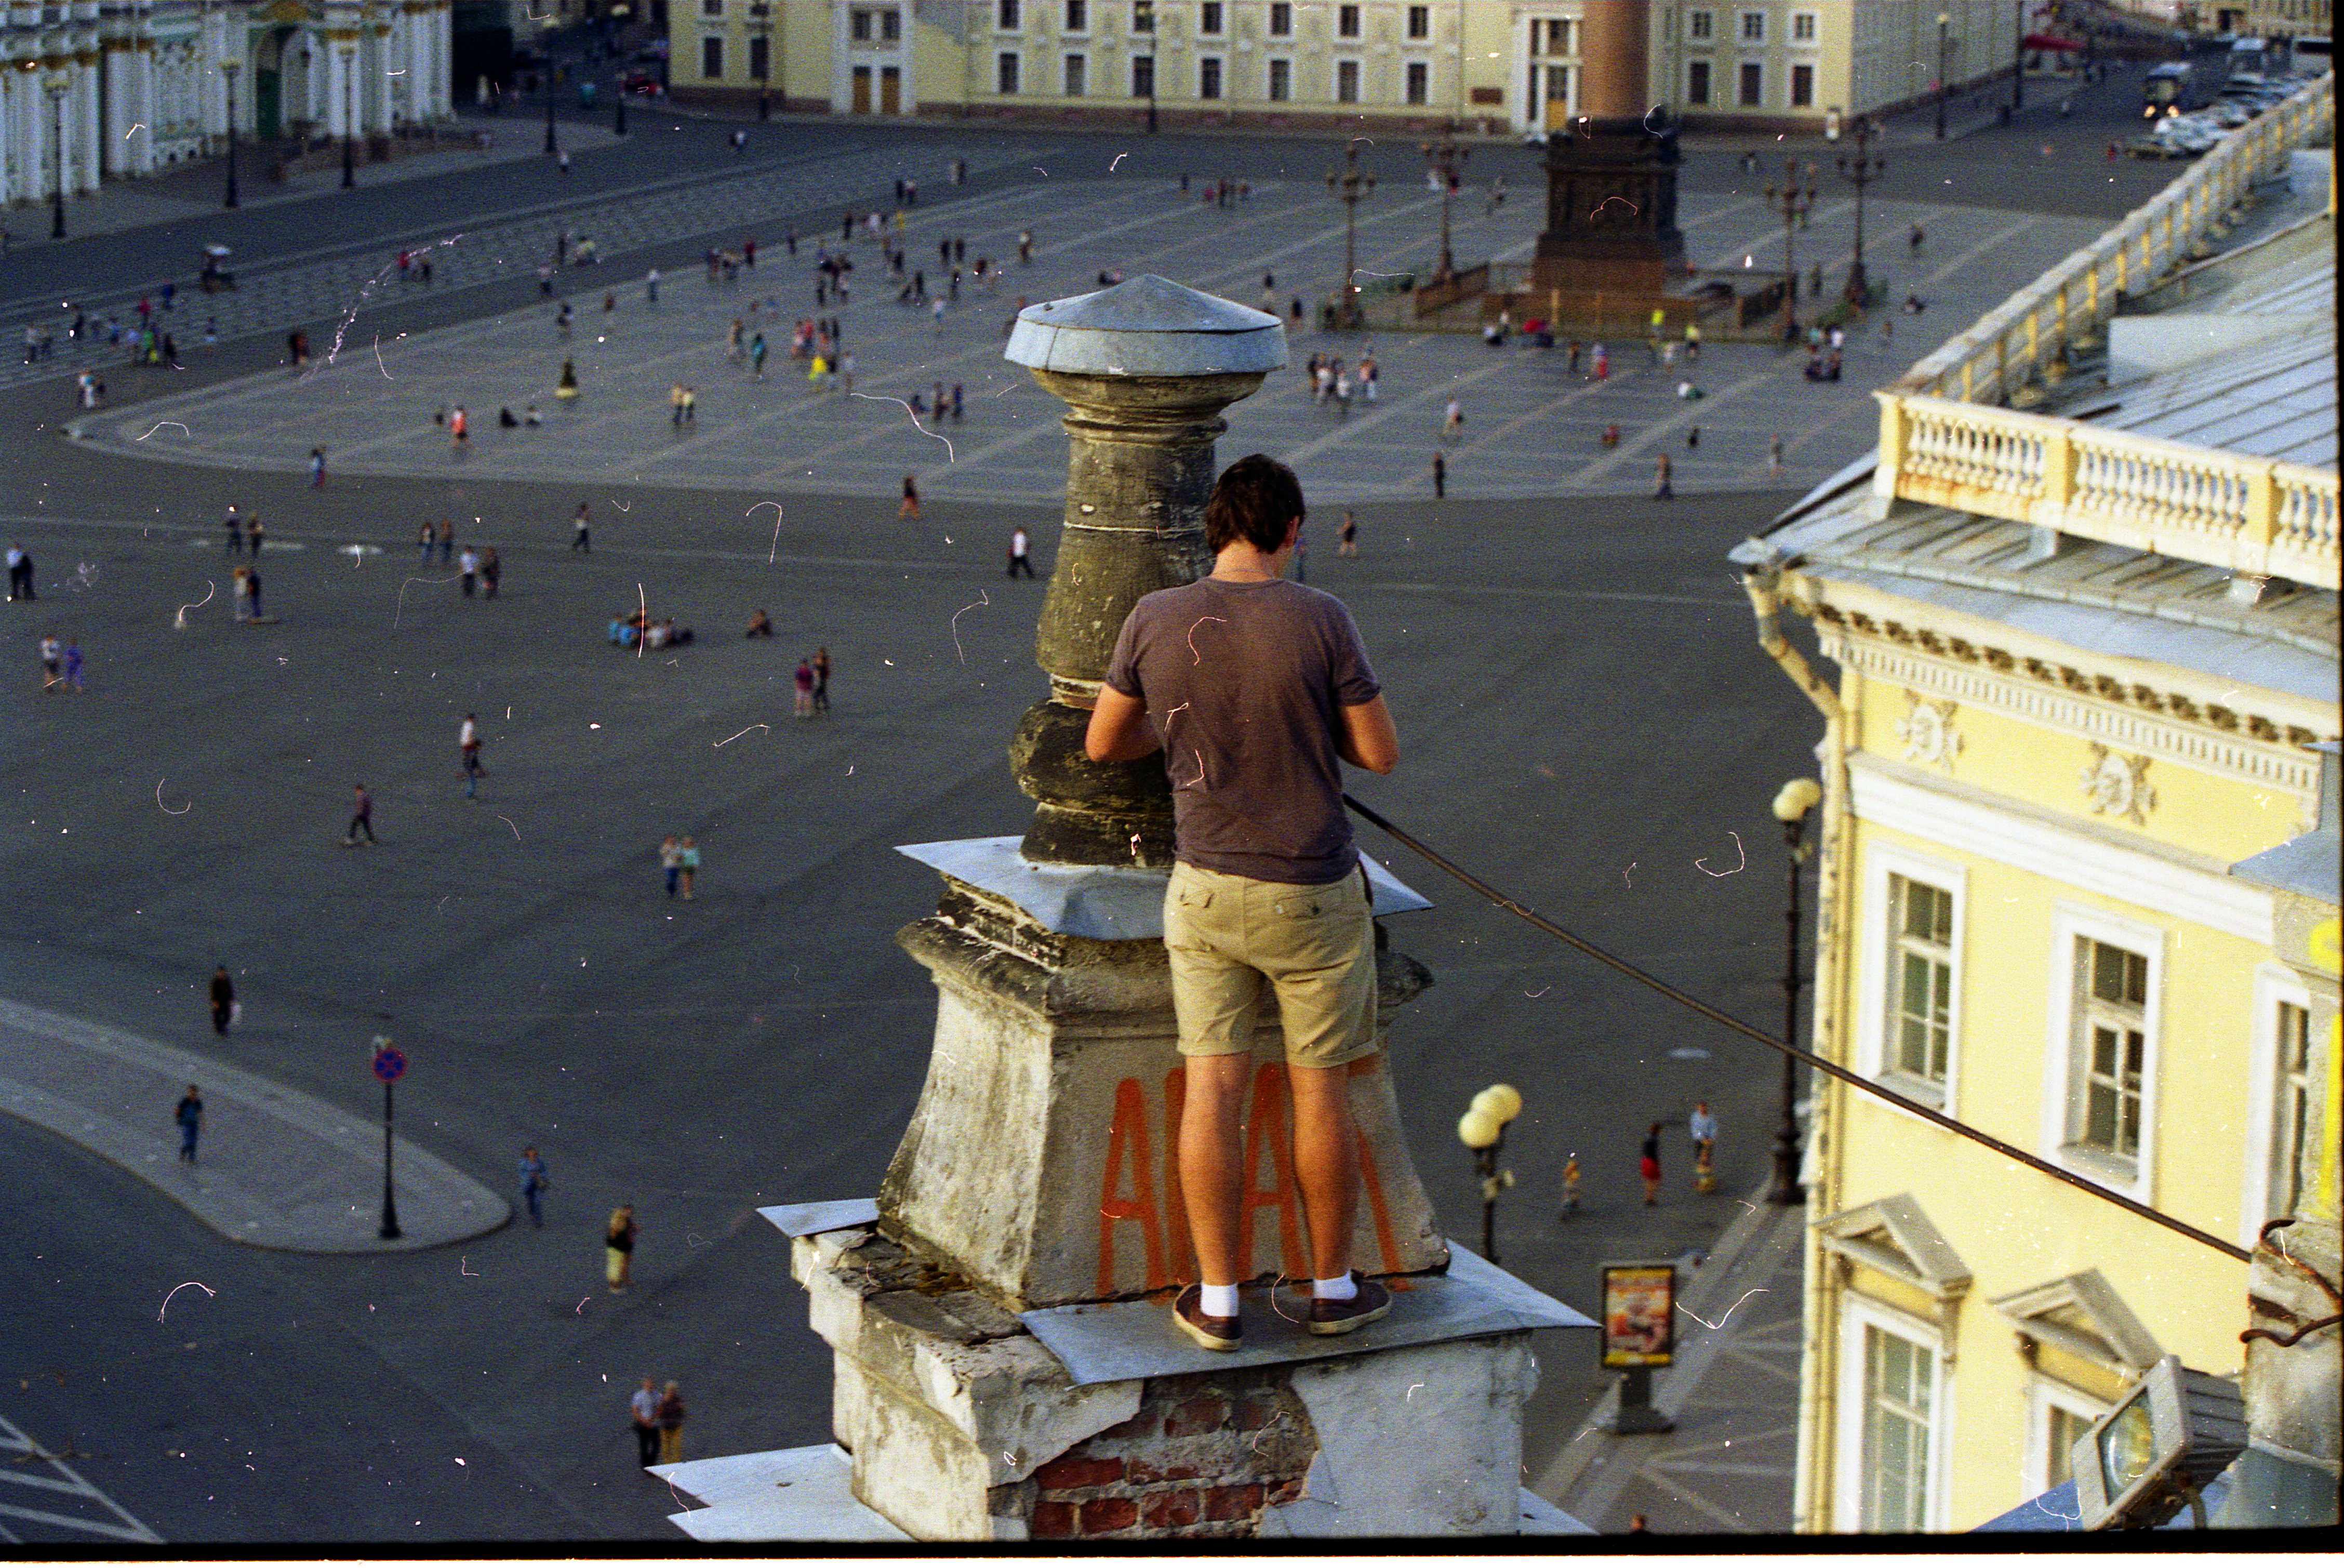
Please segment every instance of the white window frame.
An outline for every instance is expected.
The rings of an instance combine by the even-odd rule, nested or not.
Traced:
[[[1334,36],[1343,39],[1358,39],[1364,35],[1364,5],[1350,3],[1347,1],[1335,5]]]
[[[1790,13],[1787,35],[1789,44],[1797,47],[1814,47],[1820,46],[1820,12],[1803,10]],[[1805,35],[1801,36],[1803,26]]]
[[[1682,90],[1685,103],[1690,106],[1708,108],[1716,106],[1718,83],[1714,63],[1707,59],[1685,61],[1686,76]],[[1692,83],[1696,66],[1707,73],[1703,96],[1697,101],[1692,95]]]
[[[1197,32],[1199,36],[1218,37],[1226,35],[1228,24],[1227,0],[1222,0],[1217,8],[1207,0],[1200,0]]]
[[[1859,981],[1860,1012],[1856,1035],[1858,1070],[1887,1087],[1952,1116],[1959,1116],[1965,980],[1965,918],[1968,907],[1968,870],[1957,862],[1940,860],[1876,838],[1866,845],[1864,882],[1865,947]],[[1900,965],[1891,878],[1899,877],[1937,887],[1952,895],[1951,936],[1948,948],[1952,976],[1946,1072],[1942,1088],[1893,1068],[1894,1051],[1888,1021]]]
[[[1432,37],[1432,16],[1430,4],[1412,4],[1405,6],[1403,19],[1403,35],[1408,42],[1429,43]],[[1423,25],[1421,30],[1418,30],[1417,24],[1420,20]]]
[[[994,0],[995,31],[1014,34],[1022,32],[1024,21],[1023,0]]]
[[[1197,62],[1197,97],[1201,102],[1222,102],[1228,97],[1228,74],[1226,60],[1219,55],[1199,56]],[[1208,71],[1210,75],[1210,93],[1207,91]]]
[[[1291,37],[1293,34],[1293,18],[1290,0],[1272,0],[1265,25],[1267,35],[1273,37]]]
[[[1815,107],[1816,78],[1817,66],[1811,61],[1792,61],[1786,67],[1784,74],[1785,107],[1793,109],[1811,109]],[[1801,72],[1806,72],[1806,96],[1804,101],[1801,101],[1799,91]]]
[[[1022,51],[1014,49],[996,50],[995,91],[996,96],[1022,96],[1025,93]],[[1015,76],[1015,86],[1005,91],[1002,86],[1002,77],[1005,75]]]
[[[1430,104],[1432,83],[1431,63],[1428,60],[1410,60],[1404,63],[1402,69],[1402,96],[1404,104],[1410,106],[1422,106]],[[1423,91],[1420,96],[1411,96],[1414,83],[1421,79]]]
[[[1062,34],[1086,36],[1089,34],[1091,8],[1088,0],[1080,0],[1082,6],[1079,24],[1072,19],[1072,13],[1063,5],[1060,14]],[[1069,5],[1077,0],[1068,0]]]
[[[1360,60],[1351,56],[1336,60],[1331,72],[1330,94],[1335,102],[1354,104],[1363,101],[1364,74]],[[1344,73],[1348,66],[1350,74],[1349,96],[1345,97]]]
[[[2020,1486],[2023,1496],[2037,1497],[2051,1489],[2052,1452],[2049,1439],[2050,1415],[2055,1408],[2083,1419],[2087,1425],[2106,1415],[2110,1408],[2060,1381],[2037,1373],[2029,1379],[2027,1434]]]
[[[2153,1203],[2160,1127],[2162,998],[2168,960],[2169,933],[2161,926],[2062,900],[2054,907],[2049,960],[2046,974],[2048,1000],[2045,1090],[2037,1154],[2070,1171],[2145,1204]],[[2142,1093],[2139,1150],[2129,1177],[2110,1160],[2070,1148],[2071,1129],[2076,1125],[2085,1081],[2085,1045],[2079,1037],[2083,1010],[2076,968],[2078,943],[2089,938],[2142,955],[2147,961],[2143,1022]]]
[[[2255,972],[2247,1147],[2238,1237],[2242,1245],[2251,1246],[2258,1240],[2261,1224],[2276,1216],[2275,1163],[2281,1129],[2279,1104],[2282,1043],[2278,1031],[2278,1008],[2283,1002],[2312,1013],[2312,996],[2295,972],[2277,964],[2264,964]]]
[[[701,36],[700,79],[703,81],[720,81],[725,79],[726,53],[723,35],[705,34]],[[709,68],[712,63],[712,45],[713,48],[712,63],[716,67],[713,71]]]
[[[1696,44],[1708,44],[1715,41],[1714,12],[1706,8],[1690,10],[1686,12],[1685,36],[1687,42]]]
[[[1265,59],[1264,92],[1265,101],[1276,103],[1288,103],[1293,102],[1294,64],[1290,56],[1278,56]],[[1277,74],[1279,66],[1284,66],[1284,93],[1278,91]]]
[[[1081,51],[1066,51],[1061,59],[1061,95],[1068,98],[1081,98],[1088,96],[1087,54]],[[1079,76],[1079,84],[1076,79]]]
[[[1762,109],[1766,107],[1767,74],[1764,61],[1738,58],[1734,61],[1734,91],[1732,107],[1738,109]],[[1743,82],[1745,73],[1753,68],[1758,72],[1758,91],[1753,101],[1746,100],[1743,95]]]
[[[1865,1330],[1873,1328],[1905,1340],[1930,1351],[1933,1356],[1924,1532],[1945,1533],[1951,1473],[1954,1383],[1948,1377],[1945,1336],[1938,1327],[1854,1291],[1839,1292],[1841,1344],[1839,1388],[1835,1413],[1833,1529],[1839,1533],[1864,1532],[1864,1431],[1869,1411],[1866,1383]]]
[[[1737,12],[1737,29],[1734,42],[1741,46],[1763,46],[1768,42],[1767,31],[1767,13],[1763,10],[1743,9]]]

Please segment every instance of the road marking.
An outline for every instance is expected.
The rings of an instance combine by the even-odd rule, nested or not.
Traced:
[[[0,1415],[0,1452],[15,1452],[49,1466],[62,1480],[12,1469],[0,1471],[0,1481],[90,1500],[110,1511],[120,1522],[114,1523],[0,1502],[0,1518],[18,1520],[116,1540],[158,1545],[165,1541],[59,1458],[33,1442],[29,1436],[5,1417]],[[0,1527],[12,1543],[24,1543],[22,1538]]]

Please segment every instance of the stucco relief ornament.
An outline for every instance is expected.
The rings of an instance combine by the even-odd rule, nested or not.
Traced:
[[[1901,760],[1937,765],[1951,774],[1965,743],[1954,725],[1955,703],[1924,701],[1908,689],[1904,693],[1909,708],[1905,716],[1895,723],[1894,733],[1906,744]]]
[[[2101,744],[2092,743],[2093,762],[2080,775],[2094,813],[2119,815],[2137,824],[2145,824],[2145,814],[2157,806],[2155,788],[2144,777],[2151,758],[2142,755],[2118,757]]]

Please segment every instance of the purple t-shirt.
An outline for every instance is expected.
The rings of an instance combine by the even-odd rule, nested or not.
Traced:
[[[1280,580],[1243,582],[1208,578],[1143,596],[1126,621],[1105,679],[1115,690],[1145,704],[1174,790],[1177,858],[1202,867],[1271,882],[1316,885],[1341,879],[1358,860],[1340,796],[1339,706],[1364,705],[1381,692],[1355,624],[1339,600],[1308,586]]]

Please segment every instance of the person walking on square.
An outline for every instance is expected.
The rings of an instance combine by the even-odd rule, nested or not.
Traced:
[[[247,524],[248,548],[256,563],[266,544],[266,531],[260,512],[257,511],[248,517]]]
[[[460,728],[460,759],[466,784],[466,798],[475,797],[477,780],[487,775],[480,762],[481,747],[475,714],[468,712]]]
[[[1030,580],[1035,577],[1030,560],[1030,543],[1028,535],[1023,526],[1014,529],[1009,546],[1006,575],[1013,579],[1022,573]]]
[[[683,419],[683,388],[681,382],[672,384],[670,394],[672,428],[681,429]]]
[[[1205,1349],[1234,1351],[1245,1341],[1238,1286],[1254,1270],[1239,1242],[1246,1179],[1244,1110],[1262,986],[1274,987],[1286,1040],[1295,1173],[1301,1196],[1314,1280],[1305,1319],[1312,1334],[1342,1334],[1387,1315],[1389,1290],[1349,1266],[1359,1186],[1359,1139],[1348,1087],[1354,1064],[1376,1054],[1374,940],[1368,885],[1342,805],[1340,761],[1386,774],[1399,762],[1399,739],[1351,616],[1335,598],[1283,578],[1306,516],[1302,489],[1290,469],[1256,453],[1222,473],[1204,513],[1215,565],[1207,578],[1142,597],[1123,625],[1086,730],[1086,753],[1094,763],[1131,762],[1161,751],[1174,790],[1176,860],[1164,903],[1165,937],[1187,1084],[1177,1165],[1200,1275],[1174,1301],[1176,1325]]]
[[[666,895],[671,900],[674,897],[679,885],[682,863],[680,844],[676,835],[668,835],[662,842],[659,852],[661,867],[664,877]]]
[[[235,989],[227,967],[223,964],[217,966],[209,984],[209,995],[212,1020],[216,1034],[225,1036],[236,1013]]]
[[[1581,1208],[1581,1169],[1574,1152],[1567,1158],[1563,1174],[1563,1195],[1560,1217],[1566,1222],[1579,1213]]]
[[[520,1188],[533,1228],[542,1228],[542,1194],[551,1185],[549,1168],[534,1146],[525,1147],[520,1158],[518,1171]]]
[[[813,699],[814,713],[821,713],[829,711],[830,703],[827,693],[832,668],[832,661],[825,645],[818,647],[811,663],[814,679]]]
[[[342,843],[344,846],[355,846],[361,831],[369,846],[377,843],[371,825],[371,795],[361,781],[354,785],[353,812]]]
[[[899,507],[899,519],[906,518],[916,521],[922,520],[920,498],[914,477],[907,472],[903,481],[901,503]]]
[[[322,489],[325,485],[326,465],[325,454],[321,447],[313,447],[308,460],[312,489]]]
[[[1351,509],[1346,507],[1339,537],[1339,557],[1356,558],[1358,554],[1356,541],[1357,535],[1357,525],[1354,514]]]
[[[237,506],[232,503],[228,507],[225,523],[224,557],[241,555],[246,548],[242,516]]]
[[[682,1453],[682,1434],[687,1413],[677,1381],[668,1381],[657,1409],[657,1419],[660,1433],[660,1460],[663,1464],[680,1463]]]
[[[419,562],[429,564],[436,535],[433,525],[428,521],[420,525],[419,535]]]
[[[68,693],[79,693],[83,688],[82,678],[83,656],[76,640],[68,638],[62,652],[62,689]]]
[[[444,517],[438,526],[437,538],[439,558],[441,564],[448,564],[450,559],[453,544],[453,532],[452,522]]]
[[[480,567],[485,598],[494,602],[499,596],[501,569],[500,552],[493,547],[489,547],[482,554]]]
[[[678,860],[682,884],[682,896],[687,902],[694,898],[694,881],[701,864],[701,855],[692,835],[686,835],[682,837],[678,848]]]
[[[465,598],[474,596],[480,561],[476,548],[468,545],[460,555],[460,592]]]
[[[1656,468],[1654,499],[1666,501],[1672,498],[1672,460],[1667,453],[1660,453],[1656,459]]]
[[[803,658],[793,674],[794,717],[800,720],[810,719],[813,714],[813,694],[814,680],[810,662]]]
[[[631,1288],[631,1259],[641,1230],[631,1202],[620,1206],[613,1211],[606,1227],[605,1248],[606,1281],[612,1292],[625,1292]]]
[[[29,602],[36,600],[34,579],[35,572],[32,559],[20,543],[12,544],[6,554],[8,579],[8,600],[13,602],[21,598]]]
[[[575,531],[571,547],[571,551],[591,553],[590,521],[590,512],[588,503],[581,501],[578,507],[573,520]]]
[[[1450,440],[1461,429],[1465,417],[1460,400],[1452,397],[1446,405],[1441,432],[1441,438],[1444,442]]]
[[[1431,458],[1431,473],[1436,500],[1444,499],[1447,467],[1444,454],[1437,450]]]
[[[1689,1121],[1688,1130],[1698,1162],[1706,1163],[1712,1159],[1717,1134],[1716,1121],[1706,1100],[1696,1101]]]
[[[1641,1146],[1640,1161],[1640,1173],[1644,1188],[1644,1204],[1656,1207],[1662,1178],[1660,1146],[1661,1123],[1652,1123]]]
[[[469,438],[469,415],[460,404],[451,410],[449,420],[449,428],[453,447],[459,453],[468,449]]]
[[[197,1085],[191,1083],[175,1108],[174,1118],[180,1131],[179,1158],[184,1162],[194,1163],[204,1117],[204,1106]]]
[[[645,1469],[657,1462],[661,1439],[659,1421],[661,1397],[653,1378],[647,1375],[641,1380],[640,1388],[629,1398],[631,1427],[637,1442],[639,1464]]]

